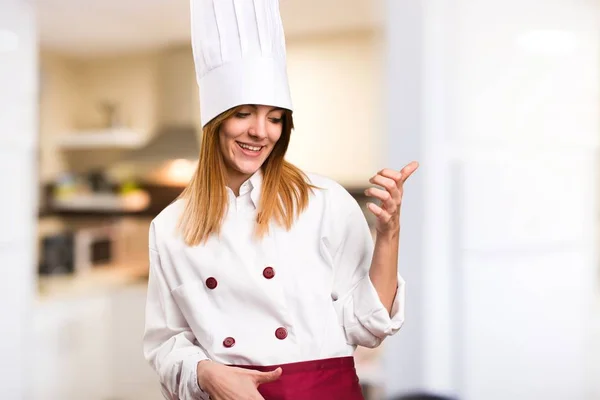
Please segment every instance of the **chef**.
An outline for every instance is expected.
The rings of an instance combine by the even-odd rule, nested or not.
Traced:
[[[152,220],[149,235],[150,268],[143,353],[157,373],[165,399],[263,400],[356,400],[363,399],[354,366],[353,353],[357,345],[373,348],[400,329],[404,321],[405,284],[397,270],[400,224],[400,208],[405,180],[419,167],[415,161],[399,171],[385,169],[373,175],[366,193],[380,204],[369,203],[368,208],[376,217],[377,238],[374,243],[362,209],[344,188],[329,178],[304,172],[284,159],[293,127],[292,105],[287,78],[285,40],[277,0],[191,0],[192,45],[200,93],[203,135],[197,169],[182,195]]]

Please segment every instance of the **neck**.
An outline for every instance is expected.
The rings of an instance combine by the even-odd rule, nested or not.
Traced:
[[[239,196],[239,192],[242,184],[248,179],[249,179],[251,175],[242,174],[238,172],[233,174],[230,170],[230,172],[228,172],[227,182],[227,186],[234,192],[235,196]]]

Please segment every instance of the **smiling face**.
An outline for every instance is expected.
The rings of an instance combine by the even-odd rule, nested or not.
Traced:
[[[220,148],[226,165],[228,185],[237,193],[242,183],[259,170],[274,148],[282,133],[285,109],[261,105],[245,105],[238,108],[237,112],[223,122],[220,128]]]

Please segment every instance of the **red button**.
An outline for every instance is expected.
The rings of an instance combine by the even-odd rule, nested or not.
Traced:
[[[278,339],[282,340],[286,338],[287,338],[288,334],[287,330],[285,328],[281,327],[275,331],[275,335]]]
[[[275,276],[275,272],[273,268],[271,267],[266,267],[263,271],[263,276],[267,279],[271,279]]]
[[[216,279],[213,277],[211,277],[206,280],[206,286],[211,290],[216,288],[218,283]]]
[[[235,339],[231,337],[226,337],[228,338],[224,339],[223,344],[224,347],[229,348],[233,347],[235,344]]]

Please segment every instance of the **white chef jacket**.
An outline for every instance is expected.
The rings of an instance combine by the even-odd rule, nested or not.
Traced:
[[[313,174],[307,174],[311,183],[323,189],[315,189],[308,206],[288,232],[272,222],[269,235],[259,240],[253,237],[263,175],[260,171],[242,184],[238,198],[228,187],[229,208],[223,223],[221,237],[213,235],[207,243],[192,247],[185,244],[175,228],[185,200],[179,200],[168,206],[152,221],[149,234],[150,269],[147,300],[144,351],[146,357],[158,374],[165,398],[186,400],[209,398],[198,386],[196,374],[197,362],[207,359],[229,365],[272,365],[352,355],[357,345],[376,348],[385,337],[399,330],[404,320],[404,280],[398,275],[398,288],[390,315],[380,300],[368,274],[374,247],[372,236],[363,213],[355,199],[341,186],[328,178]]]

